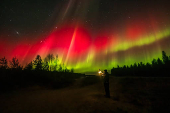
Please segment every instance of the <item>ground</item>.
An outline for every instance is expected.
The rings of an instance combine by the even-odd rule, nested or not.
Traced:
[[[79,79],[72,85],[68,87],[60,89],[49,89],[36,86],[23,89],[19,89],[11,92],[5,93],[0,94],[0,112],[3,113],[62,113],[154,113],[158,112],[163,113],[170,112],[170,107],[169,109],[170,104],[169,99],[170,101],[170,78],[156,78],[128,77],[110,77],[110,90],[111,98],[105,98],[104,95],[105,94],[102,79],[101,77],[87,76],[88,77],[83,77]]]

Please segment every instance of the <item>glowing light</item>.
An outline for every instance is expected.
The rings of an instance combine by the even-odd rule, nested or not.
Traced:
[[[44,39],[40,38],[35,43],[27,44],[31,42],[25,42],[21,41],[14,45],[10,45],[9,41],[0,41],[5,43],[0,44],[0,56],[9,55],[6,57],[10,59],[15,56],[19,59],[21,64],[25,64],[34,59],[36,55],[40,55],[43,59],[49,54],[53,54],[54,56],[59,55],[58,60],[51,62],[50,65],[54,66],[57,64],[63,64],[69,69],[74,68],[75,72],[86,72],[90,71],[95,72],[99,69],[106,69],[106,68],[110,69],[114,66],[115,67],[118,65],[122,66],[123,65],[130,65],[136,62],[141,62],[145,63],[147,62],[151,62],[153,58],[161,57],[161,51],[164,50],[169,54],[169,50],[170,46],[169,47],[170,39],[170,26],[166,26],[166,28],[159,29],[158,26],[155,30],[145,29],[146,25],[137,25],[135,21],[135,23],[131,25],[127,25],[127,27],[121,35],[119,31],[112,33],[98,33],[97,35],[93,35],[82,25],[77,24],[76,26],[72,25],[61,25],[50,34]],[[103,72],[97,72],[100,74]]]
[[[72,39],[70,45],[67,56],[66,55],[66,59],[65,63],[67,64],[68,59],[70,55],[71,50],[73,46],[76,34],[76,30],[77,30],[75,27],[75,31],[74,31]]]

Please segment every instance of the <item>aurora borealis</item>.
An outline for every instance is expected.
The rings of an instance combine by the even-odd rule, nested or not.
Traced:
[[[7,60],[15,56],[19,59],[20,63],[24,65],[34,59],[38,54],[44,58],[49,54],[58,55],[60,63],[64,63],[69,68],[74,68],[76,72],[94,72],[100,69],[106,69],[110,70],[113,66],[121,65],[129,65],[137,62],[151,62],[153,58],[161,57],[161,51],[166,51],[167,55],[170,55],[170,5],[168,4],[168,0],[160,0],[156,1],[152,0],[148,1],[137,0],[124,1],[126,0],[57,0],[59,1],[51,0],[46,1],[36,0],[22,0],[15,1],[5,0],[1,3],[0,14],[0,57],[6,56]]]

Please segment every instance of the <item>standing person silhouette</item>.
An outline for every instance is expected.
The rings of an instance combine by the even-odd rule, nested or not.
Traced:
[[[109,74],[106,69],[105,71],[104,69],[104,83],[105,93],[106,93],[105,97],[110,98],[109,84]]]

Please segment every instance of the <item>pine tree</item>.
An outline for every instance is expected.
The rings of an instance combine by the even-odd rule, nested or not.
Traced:
[[[8,63],[6,58],[4,57],[5,58],[1,58],[0,61],[0,68],[5,69],[9,68],[8,67]]]
[[[33,69],[33,65],[32,60],[30,63],[26,65],[25,70],[32,70]]]
[[[162,59],[164,64],[167,64],[169,59],[168,58],[168,57],[165,52],[166,51],[162,51]]]
[[[13,56],[12,61],[10,61],[10,65],[12,69],[15,69],[20,68],[19,62],[17,58],[15,56],[14,58]]]
[[[37,55],[34,61],[33,62],[35,63],[33,63],[35,67],[35,70],[42,70],[43,68],[42,64],[43,66],[42,60],[40,55]]]

